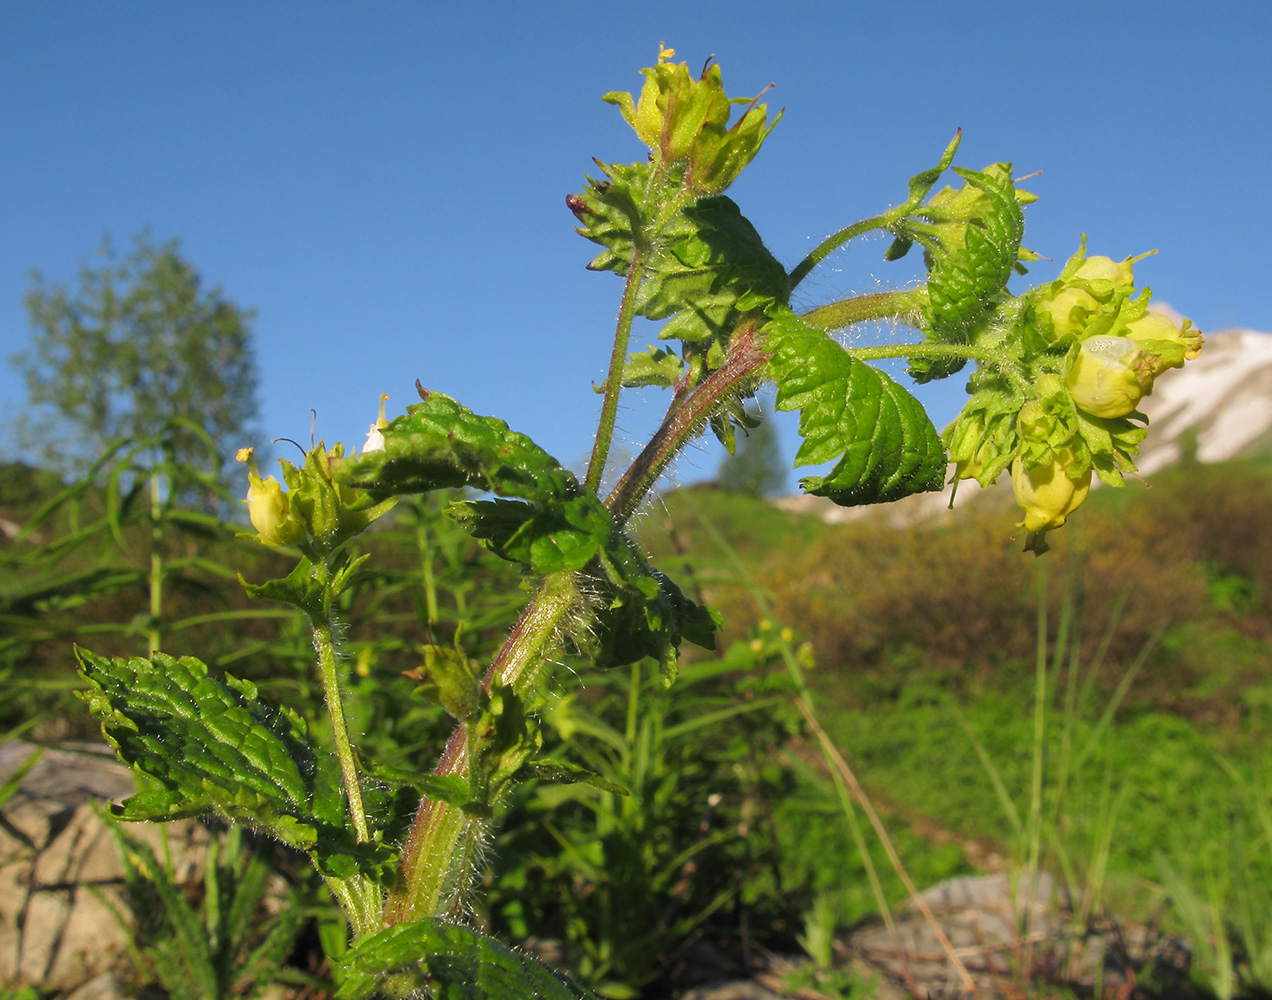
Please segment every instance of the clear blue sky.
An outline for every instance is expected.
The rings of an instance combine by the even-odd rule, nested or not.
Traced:
[[[318,409],[318,435],[360,443],[381,391],[392,393],[391,413],[413,400],[415,378],[531,435],[568,465],[585,461],[600,400],[589,387],[603,375],[620,284],[615,276],[584,271],[594,248],[575,234],[564,196],[579,189],[591,159],[635,161],[642,149],[602,92],[637,88],[662,39],[695,67],[714,52],[730,94],[751,95],[775,80],[767,101],[788,113],[732,195],[788,267],[825,234],[902,199],[907,177],[932,163],[958,127],[963,127],[962,166],[1010,159],[1041,199],[1027,210],[1027,245],[1047,256],[1025,281],[1049,281],[1086,231],[1091,252],[1117,257],[1157,248],[1136,275],[1205,330],[1272,327],[1264,242],[1270,211],[1272,6],[1263,2],[1034,4],[651,2],[608,7],[600,3],[10,3],[0,6],[0,133],[6,138],[0,189],[0,345],[8,356],[30,335],[21,300],[33,268],[65,281],[108,232],[121,246],[145,226],[158,241],[176,236],[206,281],[259,312],[255,325],[265,436],[308,437],[310,406]],[[852,246],[801,291],[805,305],[914,278],[912,263],[885,264],[880,240]],[[926,397],[939,426],[954,415],[963,388],[958,378]],[[0,410],[11,415],[24,399],[18,378],[0,371]],[[684,480],[712,475],[719,451],[707,450],[681,464]],[[621,423],[630,448],[650,429],[634,398]],[[790,424],[782,426],[789,456],[796,445]]]

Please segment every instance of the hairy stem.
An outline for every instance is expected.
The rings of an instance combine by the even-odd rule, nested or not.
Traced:
[[[992,349],[959,344],[921,343],[913,344],[884,345],[860,348],[846,348],[847,352],[858,360],[867,361],[897,358],[911,358],[916,357],[939,358],[962,357],[997,367],[1023,398],[1031,394],[1030,386],[1011,361]]]
[[[397,882],[385,905],[385,921],[390,924],[433,916],[448,916],[462,903],[474,873],[474,862],[486,835],[486,823],[439,799],[423,798],[402,853]],[[541,676],[564,623],[577,606],[579,595],[574,572],[564,571],[549,576],[542,582],[485,674],[483,684],[488,691],[496,679],[524,696]],[[467,737],[463,724],[456,726],[435,770],[437,776],[464,775],[469,767]]]
[[[803,314],[799,317],[805,324],[821,330],[836,330],[861,322],[880,319],[895,318],[913,326],[927,293],[925,287],[906,291],[876,293],[852,297],[826,305]]]
[[[370,838],[354,755],[349,741],[340,692],[334,636],[329,618],[311,615],[314,646],[317,653],[328,712],[331,720],[336,752],[340,764],[350,812],[358,841],[364,843],[369,842]]]
[[[622,386],[622,377],[636,304],[636,300],[645,267],[646,252],[638,246],[634,250],[624,286],[606,381],[601,415],[584,485],[587,490],[594,493],[598,491],[604,472],[614,431],[619,397]]]
[[[724,364],[710,375],[703,384],[667,415],[663,423],[605,500],[605,505],[620,526],[626,522],[672,459],[698,431],[719,405],[756,376],[769,359],[755,330],[744,327],[734,334]]]
[[[864,220],[844,228],[828,237],[812,251],[790,273],[791,288],[795,287],[823,260],[835,250],[853,238],[876,229],[885,229],[893,220],[893,212]]]

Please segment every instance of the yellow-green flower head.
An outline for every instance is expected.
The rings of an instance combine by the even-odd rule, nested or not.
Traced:
[[[1107,281],[1123,285],[1133,285],[1133,265],[1135,258],[1128,256],[1124,261],[1116,262],[1106,256],[1085,257],[1072,276],[1090,281]]]
[[[1017,456],[1012,465],[1012,484],[1016,501],[1026,514],[1022,525],[1027,532],[1042,532],[1062,526],[1069,515],[1083,503],[1089,492],[1092,475],[1090,467],[1076,478],[1067,475],[1067,467],[1072,464],[1073,456],[1071,450],[1067,450],[1050,463],[1031,469],[1026,468],[1022,459]]]
[[[935,221],[935,227],[945,251],[965,247],[969,224],[978,225],[977,221],[994,212],[995,208],[992,196],[981,187],[966,181],[958,190],[948,185],[931,196],[927,205]],[[1011,163],[995,163],[987,166],[981,173],[995,181],[1011,183],[1017,203],[1023,206],[1036,202],[1037,196],[1023,189],[1015,188],[1011,178]],[[1032,252],[1020,248],[1022,259],[1038,259]]]
[[[1065,380],[1075,405],[1095,417],[1108,418],[1124,417],[1134,411],[1142,397],[1151,391],[1153,376],[1152,365],[1136,341],[1126,336],[1093,336],[1082,342]]]
[[[753,99],[740,119],[730,128],[731,105],[739,102],[725,95],[719,65],[711,61],[694,80],[686,63],[667,62],[676,52],[660,44],[658,63],[641,71],[646,78],[637,101],[629,93],[609,92],[602,99],[618,106],[625,119],[651,151],[655,162],[665,167],[684,162],[690,166],[686,180],[696,194],[715,194],[725,189],[754,156],[773,125],[767,125],[767,106]]]
[[[236,460],[247,464],[249,473],[249,492],[244,502],[248,509],[250,519],[262,542],[271,545],[283,546],[296,544],[306,537],[306,528],[294,509],[291,498],[273,476],[262,479],[258,471],[252,448],[243,448],[236,453]]]
[[[1076,335],[1084,330],[1090,317],[1099,313],[1101,304],[1088,292],[1081,288],[1071,286],[1060,290],[1053,295],[1039,300],[1034,306],[1035,313],[1047,316],[1052,323],[1054,340],[1071,334]]]
[[[1041,400],[1035,399],[1023,404],[1017,418],[1017,426],[1020,436],[1027,439],[1044,442],[1049,439],[1057,423],[1056,417]]]
[[[984,457],[986,427],[983,414],[975,413],[956,420],[946,432],[947,444],[949,453],[955,464],[952,480],[975,479],[981,475],[984,469]]]

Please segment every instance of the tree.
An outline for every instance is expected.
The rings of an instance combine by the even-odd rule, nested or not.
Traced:
[[[786,484],[786,468],[782,457],[772,414],[762,414],[756,427],[738,431],[736,451],[722,461],[718,475],[719,485],[728,490],[756,497],[768,496],[780,492]]]
[[[145,231],[135,238],[133,252],[120,259],[107,238],[94,261],[83,263],[75,288],[48,282],[36,271],[25,301],[33,330],[33,346],[10,359],[25,379],[30,407],[14,434],[31,455],[66,473],[80,472],[120,438],[153,438],[179,418],[204,427],[227,457],[247,438],[258,415],[257,382],[250,324],[254,313],[229,301],[219,287],[204,290],[199,273],[181,254],[177,239],[156,246]],[[174,434],[176,461],[207,467],[207,443],[177,424]]]

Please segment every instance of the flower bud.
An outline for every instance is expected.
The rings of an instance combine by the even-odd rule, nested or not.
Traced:
[[[1201,331],[1192,328],[1190,321],[1185,319],[1182,328],[1177,327],[1164,313],[1148,308],[1141,317],[1127,322],[1125,336],[1139,343],[1154,341],[1175,343],[1184,346],[1184,360],[1192,360],[1199,356],[1203,342]]]
[[[1106,256],[1098,256],[1086,257],[1074,273],[1073,277],[1091,281],[1105,280],[1124,285],[1133,285],[1133,258],[1129,257],[1119,263]]]
[[[736,123],[729,127],[732,101],[724,91],[719,65],[710,62],[695,80],[684,62],[677,64],[666,61],[676,53],[660,44],[658,64],[641,71],[645,78],[639,98],[635,102],[629,93],[616,92],[605,94],[603,99],[618,106],[623,116],[650,149],[656,163],[689,165],[686,182],[696,194],[717,194],[725,189],[756,154],[775,123],[767,123],[767,107],[755,99]]]
[[[1017,457],[1012,464],[1012,483],[1016,500],[1026,514],[1022,526],[1029,532],[1041,532],[1062,526],[1069,515],[1083,503],[1089,491],[1092,476],[1090,468],[1075,479],[1068,476],[1063,458],[1072,458],[1070,451],[1063,456],[1036,468],[1027,469],[1022,459]]]
[[[247,463],[249,474],[249,492],[244,502],[248,509],[251,522],[258,533],[260,540],[266,544],[282,546],[296,544],[306,537],[305,525],[296,515],[289,495],[283,491],[281,484],[272,476],[262,479],[257,468],[252,448],[243,448],[236,453],[236,460]]]
[[[1082,343],[1066,379],[1075,406],[1096,417],[1111,418],[1126,416],[1135,410],[1141,398],[1151,390],[1153,373],[1137,343],[1128,337],[1094,336]]]
[[[1071,286],[1062,289],[1051,296],[1043,298],[1034,304],[1034,314],[1046,316],[1050,320],[1053,331],[1051,339],[1056,340],[1069,335],[1077,335],[1085,328],[1090,317],[1099,313],[1101,304],[1086,290]]]
[[[1085,257],[1085,237],[1083,245],[1067,264],[1059,280],[1051,286],[1051,291],[1037,299],[1033,306],[1034,316],[1046,319],[1043,327],[1050,325],[1052,341],[1072,335],[1081,336],[1096,319],[1106,312],[1105,305],[1109,305],[1109,311],[1115,313],[1119,304],[1133,289],[1133,265],[1136,258],[1129,257],[1119,263],[1106,256]]]

